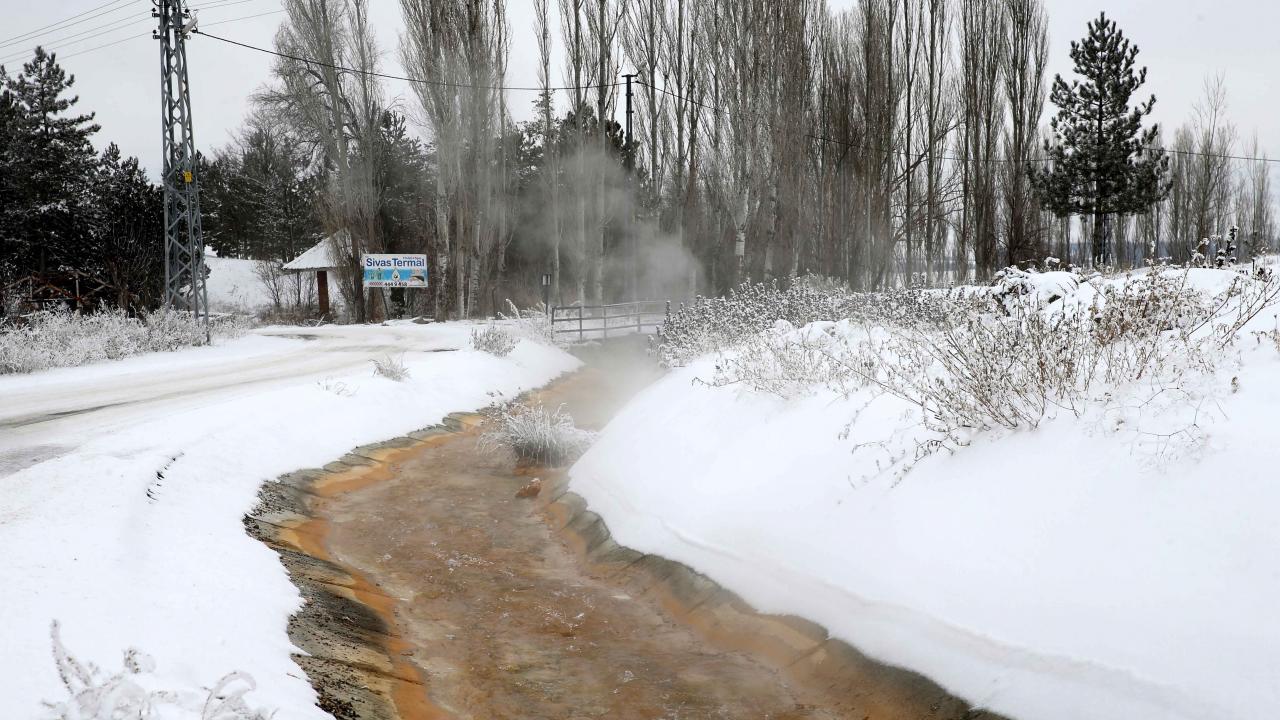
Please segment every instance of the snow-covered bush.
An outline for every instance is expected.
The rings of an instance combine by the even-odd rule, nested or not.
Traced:
[[[158,720],[162,717],[197,720],[267,720],[272,716],[264,710],[250,708],[244,696],[256,688],[253,678],[246,673],[234,672],[223,677],[202,697],[198,694],[152,689],[155,661],[148,655],[132,647],[124,652],[122,670],[109,674],[92,664],[79,662],[66,648],[61,641],[59,624],[55,620],[51,628],[53,653],[59,677],[68,695],[65,701],[45,702],[49,718],[59,720]]]
[[[491,324],[481,328],[472,328],[471,333],[471,342],[473,349],[491,354],[498,357],[505,357],[516,347],[517,339],[512,334],[502,327],[495,324]]]
[[[1087,305],[1017,308],[1010,314],[943,313],[943,321],[891,328],[869,335],[853,356],[839,358],[846,369],[870,383],[919,407],[926,418],[948,433],[994,427],[1017,428],[1036,427],[1052,407],[1080,413],[1118,387],[1139,380],[1147,381],[1154,394],[1178,386],[1187,374],[1211,370],[1225,348],[1234,343],[1243,325],[1277,300],[1280,285],[1239,278],[1213,297],[1191,287],[1184,272],[1165,272],[1105,285]]]
[[[534,406],[522,405],[508,405],[485,421],[485,430],[480,439],[481,446],[489,449],[510,448],[519,460],[554,467],[568,464],[584,452],[594,439],[594,433],[575,427],[572,417],[560,406],[551,411],[539,404]]]
[[[996,274],[992,295],[1001,308],[1007,313],[1014,312],[1021,306],[1031,305],[1042,307],[1075,295],[1084,279],[1078,274],[1074,272],[1056,270],[1047,272],[1026,271],[1015,267],[1009,267]]]
[[[757,334],[743,341],[732,353],[723,355],[717,360],[716,373],[708,384],[719,386],[742,384],[753,390],[789,399],[810,394],[822,387],[844,391],[852,389],[851,382],[858,386],[865,385],[846,370],[841,361],[842,330],[848,330],[848,320],[837,323],[822,321],[809,324],[797,330],[786,320],[778,320],[771,331]]]
[[[203,325],[187,313],[163,308],[134,318],[121,310],[103,308],[93,313],[76,313],[60,308],[36,312],[17,320],[0,321],[0,373],[24,373],[58,367],[76,366],[151,352],[168,351],[205,344],[211,336],[237,336],[248,328],[247,320],[234,316],[211,318],[208,337]]]
[[[374,375],[384,377],[396,382],[402,382],[410,377],[410,373],[403,361],[403,356],[398,358],[390,355],[386,355],[381,358],[371,360],[374,366]]]
[[[868,389],[907,401],[935,436],[918,454],[963,445],[974,432],[995,428],[1034,428],[1059,410],[1080,415],[1113,402],[1125,392],[1139,404],[1157,396],[1192,401],[1192,376],[1211,374],[1249,321],[1280,298],[1280,282],[1217,270],[1156,270],[1133,277],[1085,280],[1067,273],[1007,273],[992,289],[967,291],[864,295],[864,302],[843,300],[844,320],[814,322],[798,329],[782,320],[721,350],[710,385],[743,385],[755,391],[791,398],[824,390],[846,395]]]
[[[776,321],[784,320],[797,327],[818,320],[832,320],[847,317],[856,296],[837,291],[823,292],[806,283],[797,282],[784,292],[774,283],[745,284],[731,290],[727,296],[709,298],[701,297],[672,311],[665,320],[660,332],[661,342],[659,349],[660,360],[667,366],[680,366],[699,356],[732,346],[774,326]]]
[[[697,357],[736,346],[773,327],[779,319],[799,328],[812,322],[852,319],[868,325],[913,322],[918,318],[932,317],[941,312],[954,312],[958,305],[973,311],[988,309],[990,301],[983,293],[963,291],[895,290],[862,293],[850,292],[834,281],[800,279],[784,292],[773,283],[740,286],[722,298],[700,298],[671,312],[660,330],[661,341],[658,352],[660,360],[669,367],[683,365]]]
[[[554,335],[550,318],[545,305],[540,303],[538,307],[521,310],[512,301],[507,300],[508,312],[497,314],[516,336],[550,345],[554,344]]]

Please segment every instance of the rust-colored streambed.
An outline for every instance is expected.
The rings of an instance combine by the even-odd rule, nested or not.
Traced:
[[[308,602],[291,623],[290,636],[307,654],[296,657],[320,695],[320,705],[338,718],[570,720],[601,717],[643,720],[722,718],[821,719],[848,718],[987,718],[918,675],[875,664],[807,622],[757,615],[730,594],[682,566],[616,546],[596,517],[565,491],[563,475],[516,467],[510,456],[478,448],[477,416],[453,416],[442,426],[356,452],[325,468],[290,474],[264,488],[261,506],[246,522],[252,532],[276,549]],[[600,427],[644,376],[633,363],[613,372],[591,366],[535,394],[546,405],[564,404],[583,427]],[[544,479],[538,498],[516,497],[533,474]]]

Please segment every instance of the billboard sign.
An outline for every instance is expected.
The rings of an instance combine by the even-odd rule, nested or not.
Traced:
[[[363,284],[365,288],[427,288],[427,260],[425,254],[362,254]]]

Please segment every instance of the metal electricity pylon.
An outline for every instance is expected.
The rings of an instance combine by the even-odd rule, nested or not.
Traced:
[[[155,37],[160,41],[161,61],[163,174],[165,245],[165,304],[175,309],[190,311],[198,319],[208,320],[208,305],[205,275],[198,178],[196,174],[196,155],[193,134],[185,42],[196,24],[189,11],[184,10],[184,0],[153,0],[153,15],[160,22]]]

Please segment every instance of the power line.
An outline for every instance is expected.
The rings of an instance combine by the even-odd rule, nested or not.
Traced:
[[[24,46],[23,53],[27,52],[27,47],[33,48],[37,45],[44,46],[58,46],[69,41],[89,35],[110,33],[127,25],[136,22],[146,16],[139,15],[115,20],[96,27],[52,40],[38,40],[34,39],[15,41],[8,43],[0,44],[0,48],[30,42],[29,46]],[[16,51],[10,50],[10,54]]]
[[[132,40],[145,37],[151,37],[151,32],[147,31],[139,34],[130,36],[111,42],[65,55],[59,57],[60,61],[105,48],[114,46]]]
[[[44,36],[51,35],[61,30],[66,30],[103,15],[112,14],[130,7],[126,4],[67,25],[67,20],[46,26],[38,31],[33,31],[6,41],[0,41],[0,51],[10,46],[25,45],[21,51],[9,50],[1,62],[6,62],[26,56],[28,52],[27,46],[33,49],[36,45],[59,48],[96,39],[96,37],[84,37],[110,33],[123,28],[139,19],[150,18],[147,14],[112,20],[97,26],[55,39],[43,39]],[[258,0],[215,0],[209,3],[187,9],[213,11]],[[113,0],[111,2],[86,11],[80,15],[91,13],[106,6],[119,4],[122,0]],[[216,25],[247,18],[237,18],[230,21],[221,21],[207,24]],[[269,12],[248,17],[258,17],[273,13]],[[137,0],[126,0],[128,4]]]
[[[366,76],[444,87],[488,90],[517,91],[563,91],[618,87],[624,83],[617,83],[576,86],[550,87],[546,88],[536,87],[485,85],[478,85],[429,80],[355,69],[267,49],[207,33],[197,29],[197,34],[226,43],[263,53],[308,64]]]
[[[218,9],[230,6],[243,4],[249,2],[254,2],[258,0],[215,0],[201,5],[187,6],[186,10],[195,10]]]
[[[209,27],[252,19],[286,12],[282,9],[262,13],[219,21],[205,24],[204,27]],[[197,29],[196,32],[204,35]],[[215,36],[209,35],[210,38]]]
[[[54,45],[52,41],[45,43],[37,43],[36,46],[42,47],[51,53],[60,53],[64,48],[103,39],[107,35],[123,30],[138,28],[140,23],[150,24],[142,18],[128,18],[122,25],[118,22],[112,24],[117,26],[77,39],[78,35],[61,38]],[[34,51],[34,47],[15,50],[10,50],[4,58],[0,59],[0,63],[9,62],[30,57]],[[68,57],[67,54],[60,57]]]
[[[98,50],[114,46],[133,39],[150,36],[152,32],[148,31],[92,47],[65,54],[59,54],[59,60],[64,60]],[[284,10],[275,10],[257,14],[228,19],[206,24],[207,27],[242,21],[284,12]],[[24,50],[10,56],[0,59],[0,64],[27,57],[28,51]],[[90,37],[68,43],[66,45],[72,45],[96,39],[96,37]],[[109,32],[126,29],[128,24],[114,29]],[[59,52],[64,46],[52,49],[51,52]]]
[[[15,41],[22,41],[38,36],[84,23],[102,16],[116,12],[139,0],[111,0],[111,1],[95,7],[60,21],[43,26],[34,30],[7,38],[1,41],[5,45],[11,44]],[[106,10],[109,6],[117,6]],[[102,10],[96,14],[89,14]]]

